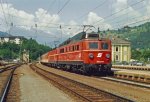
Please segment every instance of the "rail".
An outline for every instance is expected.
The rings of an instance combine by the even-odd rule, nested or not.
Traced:
[[[9,90],[10,85],[13,77],[13,74],[16,68],[20,66],[21,65],[16,65],[14,66],[10,66],[5,69],[5,68],[1,71],[3,72],[7,70],[12,69],[13,69],[7,79],[5,85],[4,90],[3,88],[2,92],[0,99],[0,102],[5,102],[6,97]]]
[[[1,68],[0,69],[0,73],[1,73],[14,67],[16,65],[10,65],[12,66],[8,66]]]

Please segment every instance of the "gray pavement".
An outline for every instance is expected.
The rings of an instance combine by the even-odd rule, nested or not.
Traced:
[[[67,95],[55,87],[47,81],[43,79],[43,78],[39,76],[30,69],[29,66],[25,65],[22,66],[24,67],[19,68],[20,72],[22,73],[20,78],[19,80],[20,84],[21,96],[21,102],[73,102],[73,100]]]

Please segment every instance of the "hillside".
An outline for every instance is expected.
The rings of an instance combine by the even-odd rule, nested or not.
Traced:
[[[20,45],[13,43],[11,43],[7,42],[9,43],[4,43],[0,44],[0,50],[1,48],[0,53],[0,58],[5,59],[15,59],[20,58],[20,54],[22,53],[24,49],[28,51],[29,51],[30,59],[31,60],[35,60],[41,55],[49,51],[50,49],[51,51],[51,48],[47,46],[39,44],[33,39],[28,39],[24,38],[23,41],[24,42]]]
[[[141,25],[133,27],[126,26],[126,27],[116,30],[109,30],[105,31],[106,34],[110,34],[114,35],[119,36],[124,39],[128,40],[132,43],[131,44],[132,49],[137,49],[137,48],[141,49],[145,49],[150,48],[150,22],[146,22],[148,23],[145,23]]]

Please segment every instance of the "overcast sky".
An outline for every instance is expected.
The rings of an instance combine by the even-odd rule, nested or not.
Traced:
[[[121,28],[122,27],[127,25],[132,26],[137,25],[143,21],[145,22],[149,20],[150,16],[150,0],[1,0],[0,11],[0,30],[2,31],[6,31],[10,30],[10,31],[18,27],[20,29],[30,30],[34,30],[36,29],[35,33],[42,32],[48,33],[49,35],[47,36],[56,36],[56,33],[62,33],[67,38],[66,36],[71,36],[73,35],[68,35],[79,31],[83,29],[80,25],[87,24],[89,24],[95,26],[95,28],[100,27],[100,30],[113,29]],[[60,24],[61,26],[61,31],[60,28]],[[61,35],[58,36],[61,37]],[[139,22],[137,23],[134,22]]]

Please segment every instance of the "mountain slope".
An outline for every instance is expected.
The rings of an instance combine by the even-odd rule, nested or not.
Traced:
[[[13,36],[5,32],[0,31],[0,37],[2,37]]]
[[[141,49],[145,49],[150,48],[150,22],[146,22],[148,23],[145,23],[141,25],[133,27],[127,27],[129,26],[116,30],[108,30],[107,29],[106,34],[111,34],[116,36],[120,36],[122,38],[130,41],[131,43],[132,50],[133,49],[137,49],[137,48]]]

